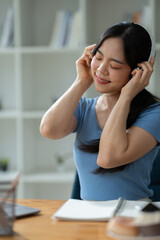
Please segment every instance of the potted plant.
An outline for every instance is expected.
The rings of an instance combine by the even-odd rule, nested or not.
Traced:
[[[5,158],[1,158],[0,161],[0,169],[3,171],[7,171],[8,169],[8,167],[9,159],[4,157]]]
[[[64,160],[62,156],[58,155],[56,157],[56,168],[58,172],[62,172],[64,169]]]

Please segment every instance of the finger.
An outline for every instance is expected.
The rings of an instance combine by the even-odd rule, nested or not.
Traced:
[[[148,71],[139,68],[139,69],[134,70],[133,73],[134,71],[134,75],[133,79],[134,77],[134,82],[136,82],[141,85],[144,89],[147,85],[148,86],[151,73],[148,69]],[[143,67],[146,68],[146,66]]]
[[[86,56],[91,59],[93,58],[93,56],[92,52],[86,49],[83,54],[83,56]]]
[[[93,57],[92,49],[93,50],[95,48],[96,44],[92,44],[94,45],[91,45],[85,48],[84,53],[84,55],[88,55],[91,60]]]
[[[89,56],[84,56],[84,60],[85,60],[88,67],[90,67],[91,62],[91,58],[90,60]]]
[[[91,52],[93,52],[91,51],[95,48],[96,44],[92,44],[94,45],[91,45],[87,47],[86,47],[84,52],[88,51]]]
[[[88,57],[84,55],[80,57],[76,62],[77,65],[81,64],[80,65],[82,64],[84,67],[85,65],[89,67],[91,62],[91,58],[90,60],[89,57]]]
[[[150,62],[151,66],[153,67],[155,62],[155,58],[156,57],[152,56],[149,62]]]
[[[144,70],[146,71],[150,71],[152,74],[153,70],[153,67],[150,62],[146,62],[148,61],[138,64],[138,67],[140,67]]]
[[[142,70],[137,69],[135,70],[131,73],[132,78],[131,76],[131,79],[134,79],[134,82],[138,81],[139,83],[139,81],[142,77]]]
[[[142,72],[141,70],[142,74],[140,78],[141,83],[143,83],[145,88],[147,86],[149,85],[150,77],[153,71],[153,68],[149,62],[144,62],[140,64],[137,65],[141,66],[142,70]]]
[[[96,46],[96,45],[97,44],[93,44],[91,45],[85,48],[91,50]]]
[[[141,68],[137,68],[135,69],[130,73],[134,76],[137,75],[139,76],[142,75],[143,69]]]
[[[148,64],[150,63],[145,62],[145,63],[140,64],[141,68],[141,70],[140,70],[142,74],[141,73],[141,78],[139,78],[143,81],[148,81],[148,80],[150,77],[153,71],[152,67]]]

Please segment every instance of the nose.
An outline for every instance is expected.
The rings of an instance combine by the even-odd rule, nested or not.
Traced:
[[[105,74],[105,75],[109,73],[108,70],[107,64],[103,62],[103,64],[102,62],[98,68],[98,70],[101,74]]]

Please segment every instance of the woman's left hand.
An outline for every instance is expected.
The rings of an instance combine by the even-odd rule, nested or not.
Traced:
[[[153,71],[154,61],[155,63],[155,59],[153,56],[149,62],[143,62],[139,64],[138,63],[138,68],[134,69],[131,73],[133,76],[126,85],[122,88],[121,93],[122,96],[130,97],[128,98],[131,100],[141,91],[147,86],[149,85],[150,78]]]

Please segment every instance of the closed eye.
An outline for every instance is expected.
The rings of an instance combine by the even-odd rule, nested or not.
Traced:
[[[112,65],[110,65],[111,68],[115,70],[119,70],[120,68],[121,67],[116,67]]]
[[[103,59],[102,58],[97,57],[95,58],[99,61]]]
[[[95,58],[99,61],[102,60],[103,57],[101,52],[97,51],[96,56],[95,54]]]

